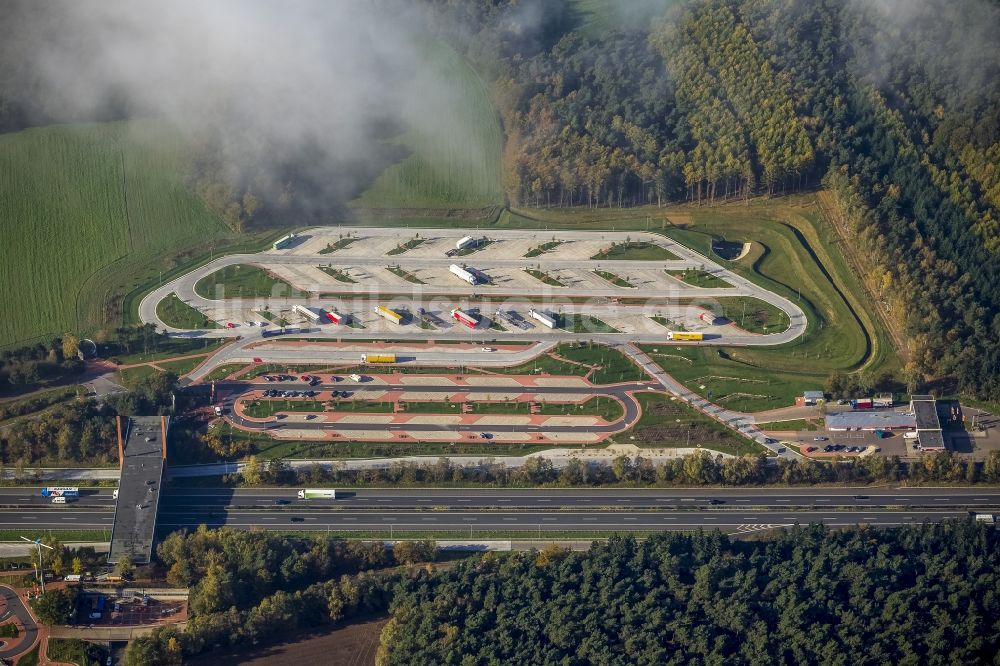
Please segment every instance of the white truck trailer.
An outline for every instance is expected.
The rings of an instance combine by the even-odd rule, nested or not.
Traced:
[[[298,499],[336,499],[336,489],[302,489],[297,492]]]
[[[319,322],[321,315],[316,309],[297,304],[293,306],[293,310],[303,315],[308,319],[314,322]]]
[[[475,275],[464,268],[456,264],[452,264],[449,269],[452,274],[466,282],[474,286],[479,282]]]
[[[539,322],[544,326],[553,330],[557,325],[557,320],[547,313],[532,309],[528,309],[529,316]]]

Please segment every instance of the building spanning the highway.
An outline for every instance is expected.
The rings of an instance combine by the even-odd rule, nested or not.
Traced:
[[[166,444],[170,417],[158,416],[154,417],[131,417],[126,420],[119,417],[117,423],[120,478],[109,556],[109,561],[116,564],[122,556],[127,555],[137,564],[147,564],[151,559],[156,527],[156,520],[166,454]]]

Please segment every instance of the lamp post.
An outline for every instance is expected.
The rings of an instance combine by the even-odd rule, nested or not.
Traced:
[[[40,589],[43,594],[45,590],[44,585],[44,579],[42,563],[42,553],[41,548],[44,547],[54,551],[54,549],[46,544],[42,544],[40,538],[33,540],[31,540],[25,537],[21,536],[21,539],[36,546],[38,553],[38,563],[36,569],[36,574],[40,584]]]

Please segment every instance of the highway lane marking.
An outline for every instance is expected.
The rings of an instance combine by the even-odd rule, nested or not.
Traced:
[[[818,498],[814,501],[819,502],[829,502],[832,500],[826,499],[820,499]]]
[[[469,499],[458,499],[458,502],[463,502],[465,503],[470,502],[473,500]]]
[[[270,517],[263,517],[262,520],[269,521],[276,521],[277,519],[278,518]]]
[[[75,517],[60,517],[60,520],[68,521],[70,521],[68,520],[75,521],[79,519]]]

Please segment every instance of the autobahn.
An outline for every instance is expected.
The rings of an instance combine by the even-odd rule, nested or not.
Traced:
[[[502,530],[577,531],[622,531],[718,529],[729,531],[744,530],[749,526],[786,526],[819,522],[831,526],[846,526],[862,523],[885,527],[967,517],[969,512],[961,510],[886,510],[878,507],[841,509],[763,510],[752,508],[737,510],[566,510],[562,509],[532,510],[486,510],[444,511],[404,509],[359,510],[324,508],[317,505],[312,508],[232,509],[215,511],[201,507],[185,508],[161,507],[158,517],[158,530],[163,533],[204,524],[210,527],[255,528],[275,530],[340,531],[400,530],[495,531]],[[80,508],[61,512],[44,510],[16,513],[0,510],[0,529],[61,530],[111,530],[114,512]]]
[[[160,502],[160,514],[202,516],[206,514],[234,511],[280,512],[341,513],[346,511],[391,512],[425,509],[459,512],[471,510],[511,511],[597,511],[642,509],[647,510],[737,513],[747,508],[762,511],[806,511],[845,510],[858,513],[877,510],[1000,508],[1000,490],[993,488],[917,488],[691,489],[524,489],[432,488],[404,489],[384,488],[340,489],[336,500],[297,500],[295,488],[236,489],[218,488],[165,488]],[[55,506],[34,487],[0,488],[0,526],[34,527],[37,520],[68,529],[81,526],[67,523],[104,524],[103,514],[110,516],[115,504],[111,489],[81,488],[81,496],[69,504]]]

